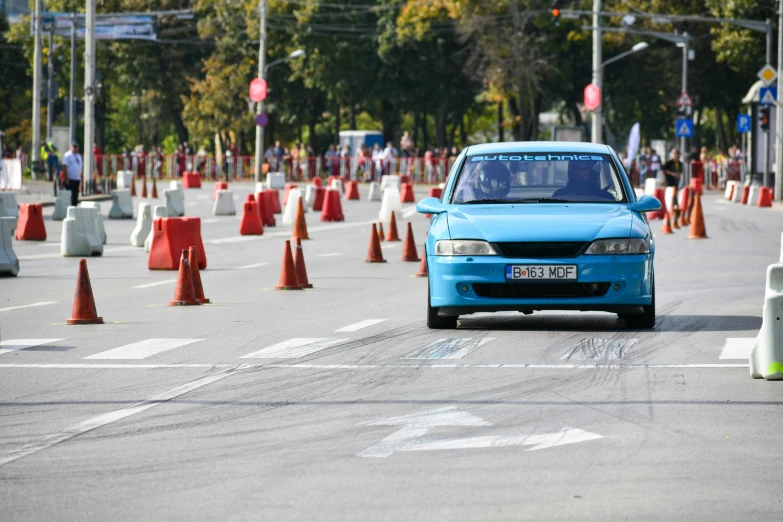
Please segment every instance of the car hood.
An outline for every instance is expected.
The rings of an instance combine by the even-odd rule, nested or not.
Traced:
[[[579,203],[581,204],[511,204],[457,205],[448,211],[448,222],[449,232],[452,239],[484,239],[490,242],[503,241],[588,241],[601,238],[629,237],[636,213],[627,209],[624,205]],[[642,221],[637,215],[636,220]]]

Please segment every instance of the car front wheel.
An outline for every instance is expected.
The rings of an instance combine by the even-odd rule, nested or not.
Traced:
[[[439,316],[437,307],[432,307],[431,302],[429,284],[428,282],[427,307],[427,326],[431,329],[455,329],[457,325],[458,316],[444,316],[446,317]]]
[[[653,283],[651,304],[643,307],[643,314],[624,314],[619,317],[624,320],[626,328],[631,329],[652,329],[655,325],[656,320],[655,303],[655,287]]]

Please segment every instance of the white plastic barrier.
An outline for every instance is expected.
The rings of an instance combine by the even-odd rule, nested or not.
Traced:
[[[53,220],[57,220],[60,221],[65,219],[67,214],[67,210],[71,203],[71,190],[61,189],[58,193],[57,197],[55,201],[55,206],[53,214]]]
[[[644,195],[648,195],[653,196],[655,195],[655,191],[657,187],[657,180],[654,178],[647,178],[645,181]]]
[[[281,173],[268,173],[266,180],[266,188],[273,189],[284,189],[286,181],[285,178],[285,174]]]
[[[397,219],[401,218],[402,205],[400,201],[400,194],[398,189],[393,187],[388,187],[383,190],[383,193],[381,207],[379,214],[379,219],[383,221],[390,219],[392,210],[394,211]]]
[[[291,188],[289,192],[287,202],[283,214],[282,220],[283,224],[293,224],[296,218],[298,207],[298,202],[301,197],[301,192],[299,188]]]
[[[19,211],[14,192],[0,192],[0,217],[12,217],[19,218]]]
[[[382,190],[380,184],[377,182],[371,182],[370,184],[368,198],[369,201],[381,201],[382,197]]]
[[[12,245],[13,233],[17,224],[17,218],[8,216],[0,217],[0,274],[8,274],[15,276],[19,273],[20,267],[18,258],[13,250]]]
[[[138,209],[137,222],[136,226],[132,232],[130,238],[130,245],[136,247],[144,247],[146,238],[149,236],[152,229],[152,206],[148,203],[140,203]]]
[[[665,194],[664,199],[666,203],[666,210],[673,218],[674,203],[676,195],[676,187],[665,187]]]
[[[779,262],[782,263],[783,263],[783,232],[781,235],[781,242],[780,257]]]
[[[168,217],[167,207],[162,205],[156,205],[153,210],[152,215],[153,221],[160,218]],[[151,243],[153,235],[150,227],[150,231],[145,239],[144,244],[145,252],[149,253],[151,247]]]
[[[133,205],[129,189],[118,189],[111,192],[112,200],[112,206],[109,212],[108,217],[111,219],[133,219]]]
[[[305,188],[305,194],[303,202],[306,210],[307,208],[311,208],[314,202],[316,190],[315,186],[311,184],[307,184]]]
[[[726,184],[725,192],[724,196],[726,200],[731,200],[732,192],[734,187],[735,188],[738,182],[734,181],[727,181]]]
[[[342,193],[344,192],[344,188],[343,181],[338,179],[332,179],[329,186],[330,189],[334,189],[338,190]]]
[[[68,207],[67,216],[63,223],[61,235],[61,255],[66,256],[80,256],[103,255],[103,245],[98,235],[95,216],[96,210],[92,208],[76,207]]]
[[[757,199],[759,191],[759,186],[757,185],[751,185],[749,189],[749,196],[747,202],[748,206],[754,206]]]
[[[183,214],[181,215],[184,215],[184,210],[185,192],[180,181],[172,180],[169,185],[170,190],[178,190],[180,193],[183,204]]]
[[[733,204],[734,203],[741,203],[742,196],[743,190],[743,186],[742,184],[737,182],[735,185],[734,192],[732,199]]]
[[[95,210],[96,229],[98,233],[99,238],[104,246],[107,242],[107,235],[105,231],[104,217],[103,217],[101,208],[100,203],[96,202],[81,202],[78,206],[85,208],[90,208]]]
[[[216,194],[216,198],[213,207],[213,216],[228,216],[236,214],[236,210],[233,192],[229,190],[219,190]]]
[[[183,191],[176,189],[168,189],[164,191],[164,200],[167,208],[168,216],[173,217],[185,216],[185,209],[183,195]]]
[[[22,186],[22,167],[21,160],[17,159],[2,159],[0,162],[0,190],[21,190]]]
[[[759,333],[751,350],[749,358],[750,374],[753,378],[762,378],[770,380],[783,380],[783,321],[780,320],[783,313],[783,264],[779,263],[768,266],[767,273],[765,297],[762,316],[762,325]]]
[[[117,171],[116,180],[116,184],[117,188],[122,189],[130,189],[133,179],[133,171]]]

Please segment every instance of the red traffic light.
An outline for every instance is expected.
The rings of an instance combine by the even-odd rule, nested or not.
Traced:
[[[555,18],[559,18],[560,16],[560,10],[557,8],[553,8],[552,11],[552,17]]]

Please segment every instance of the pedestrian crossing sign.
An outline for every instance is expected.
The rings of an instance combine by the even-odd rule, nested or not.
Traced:
[[[775,105],[777,96],[777,87],[761,87],[759,91],[759,105]]]
[[[677,119],[675,125],[675,131],[676,137],[682,137],[689,138],[693,136],[693,119]]]

